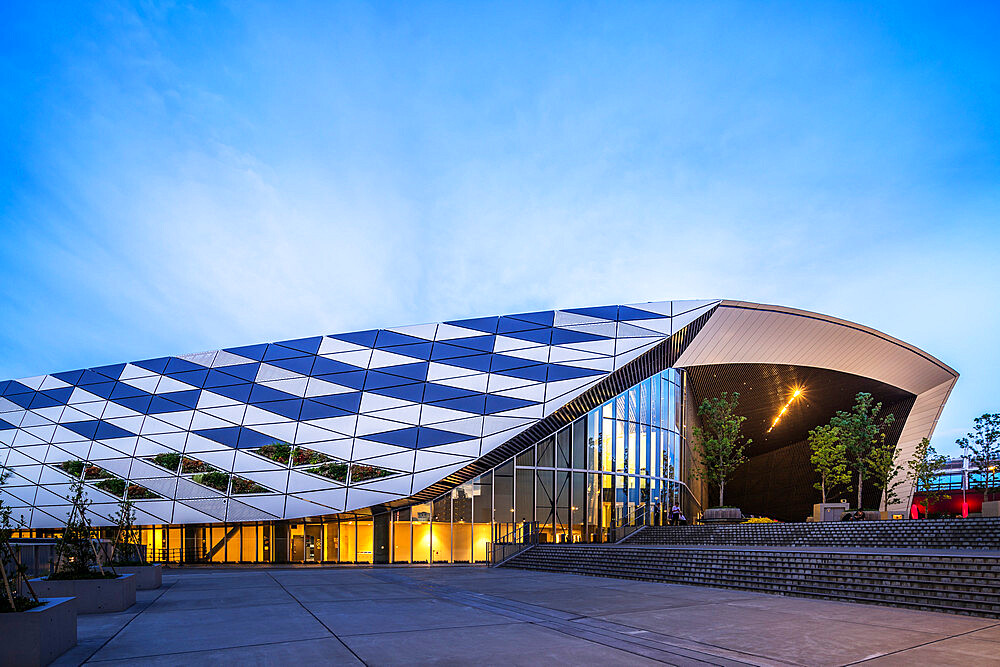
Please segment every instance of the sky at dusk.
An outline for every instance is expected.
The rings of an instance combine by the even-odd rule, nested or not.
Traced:
[[[4,2],[0,15],[0,379],[288,338],[520,311],[693,298],[725,298],[788,305],[860,322],[920,347],[962,373],[934,439],[948,453],[976,416],[1000,408],[1000,3],[331,3],[84,3]]]

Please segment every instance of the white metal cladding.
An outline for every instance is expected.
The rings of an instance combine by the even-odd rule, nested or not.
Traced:
[[[820,314],[778,306],[724,300],[710,319],[674,364],[680,368],[710,364],[772,363],[830,369],[873,379],[899,388],[916,395],[916,400],[903,427],[897,446],[902,461],[907,461],[922,438],[931,437],[943,407],[959,374],[930,355],[912,346],[873,329]],[[902,475],[894,481],[900,482],[897,492],[902,501],[889,508],[893,511],[907,510],[914,491]]]
[[[158,497],[136,501],[138,523],[153,524],[268,520],[330,514],[405,498],[448,476],[528,428],[714,307],[719,301],[675,301],[528,313],[300,339],[65,372],[0,383],[0,462],[14,473],[4,488],[4,500],[34,528],[59,527],[65,519],[71,475],[61,465],[77,460]],[[383,478],[354,481],[354,473],[343,483],[308,472],[307,467],[278,463],[253,451],[273,441],[295,444],[344,463],[377,467],[392,474]],[[228,476],[223,492],[181,470],[167,470],[149,459],[164,454],[184,454]],[[97,523],[109,523],[120,497],[87,483]],[[254,493],[240,493],[235,480],[256,485]]]

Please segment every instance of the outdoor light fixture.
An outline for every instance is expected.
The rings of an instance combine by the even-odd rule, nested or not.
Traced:
[[[773,421],[767,432],[770,433],[779,422],[781,418],[787,411],[791,404],[802,395],[803,391],[801,387],[795,387],[790,397]]]

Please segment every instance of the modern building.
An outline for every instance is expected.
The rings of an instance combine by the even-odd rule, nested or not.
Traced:
[[[60,529],[67,513],[70,482],[85,481],[95,523],[108,526],[123,497],[133,501],[149,552],[161,560],[344,562],[461,562],[486,560],[487,542],[528,522],[535,525],[545,541],[602,541],[613,526],[630,521],[656,522],[675,501],[692,517],[709,504],[709,490],[695,479],[688,440],[702,399],[737,390],[751,443],[747,462],[727,488],[727,500],[749,513],[801,521],[817,500],[806,432],[851,405],[857,391],[869,391],[897,418],[888,439],[906,456],[922,438],[930,436],[958,373],[915,347],[864,326],[818,314],[778,306],[718,300],[665,302],[535,312],[298,339],[70,371],[0,383],[0,463],[13,472],[2,493],[35,537]],[[907,509],[913,490],[903,486],[899,508]]]

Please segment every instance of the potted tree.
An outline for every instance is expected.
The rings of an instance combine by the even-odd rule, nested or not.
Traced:
[[[719,506],[707,509],[703,514],[703,521],[737,521],[743,518],[740,509],[724,506],[725,485],[737,468],[747,460],[744,454],[745,447],[752,442],[741,435],[741,428],[746,417],[737,414],[739,392],[733,392],[731,396],[724,392],[718,398],[704,399],[698,409],[702,424],[693,429],[693,450],[699,464],[694,473],[696,477],[716,486],[719,492]]]
[[[113,568],[105,569],[101,562],[94,539],[94,530],[88,515],[90,500],[86,497],[83,480],[76,479],[72,485],[72,505],[62,537],[57,547],[53,571],[47,577],[32,579],[30,583],[40,595],[77,598],[77,612],[82,614],[91,613],[123,611],[135,603],[136,582],[133,574],[117,574]]]
[[[857,509],[863,509],[863,495],[864,483],[871,471],[872,451],[884,440],[886,431],[896,418],[891,414],[882,416],[882,403],[874,403],[874,398],[870,393],[860,392],[855,396],[855,404],[851,411],[838,411],[830,422],[830,426],[838,429],[840,437],[844,443],[857,480]]]
[[[950,500],[952,496],[934,487],[938,473],[943,467],[946,461],[946,457],[937,453],[928,438],[923,438],[916,448],[913,456],[907,463],[907,476],[911,483],[914,491],[922,491],[922,501],[920,505],[923,509],[925,518],[930,518],[930,507],[939,500]],[[918,512],[914,518],[919,518]]]
[[[39,598],[26,576],[26,567],[22,565],[11,543],[13,528],[11,521],[12,511],[0,494],[0,578],[2,582],[0,593],[0,636],[6,640],[0,642],[0,664],[7,665],[35,664],[46,665],[77,644],[77,619],[76,600],[71,597]],[[0,489],[10,473],[0,468]]]
[[[821,503],[813,505],[813,521],[838,520],[848,508],[847,503],[827,503],[828,492],[834,488],[849,485],[851,477],[847,467],[847,458],[846,445],[840,437],[839,429],[828,424],[809,431],[808,439],[812,454],[810,459],[820,479],[814,486],[821,494]]]
[[[116,523],[114,538],[112,542],[109,561],[117,573],[135,575],[136,590],[151,590],[160,588],[162,584],[162,564],[151,564],[147,561],[145,548],[141,543],[138,531],[135,526],[135,511],[132,502],[124,499],[119,502],[119,510],[115,517]]]
[[[965,437],[958,439],[956,443],[971,450],[971,463],[977,468],[984,487],[984,494],[982,506],[982,516],[987,517],[1000,517],[1000,501],[994,500],[991,491],[998,486],[998,471],[1000,471],[1000,414],[985,414],[974,419],[974,426],[972,431]]]

